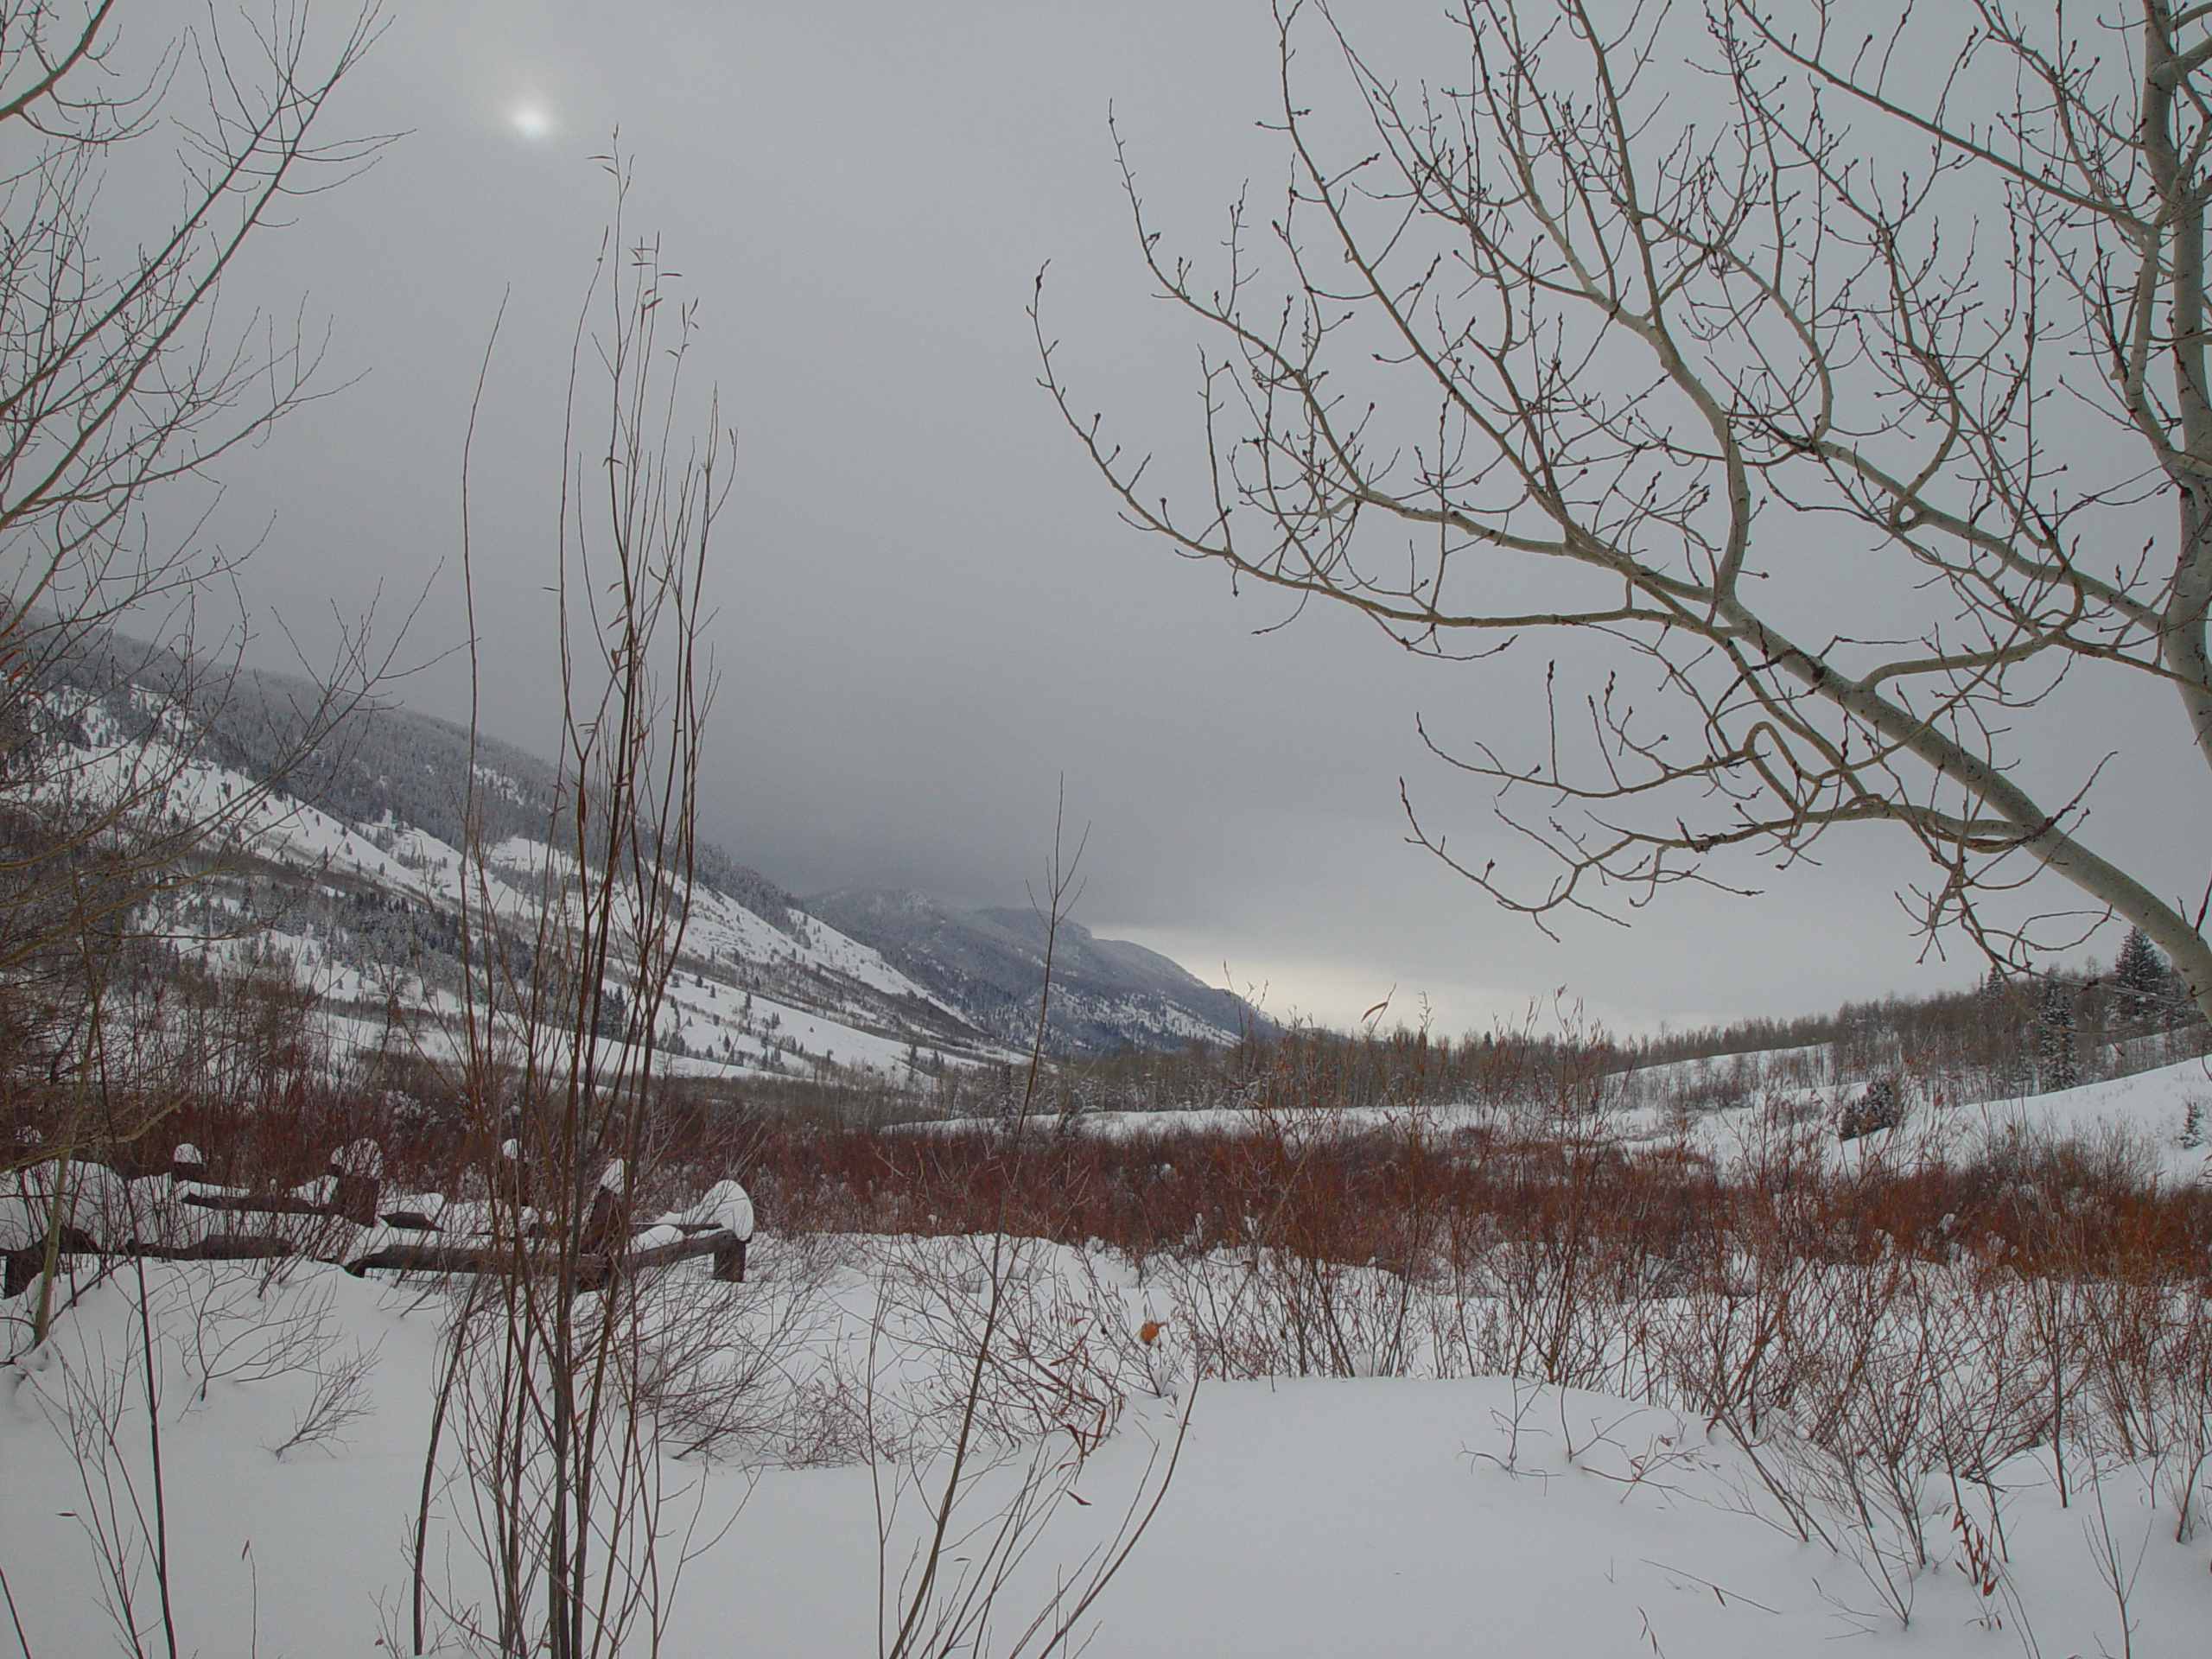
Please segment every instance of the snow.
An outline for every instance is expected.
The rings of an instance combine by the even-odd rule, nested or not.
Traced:
[[[1287,1659],[1351,1654],[1529,1656],[1662,1654],[1685,1659],[1818,1652],[1837,1638],[1864,1633],[1872,1650],[1961,1656],[2010,1650],[2016,1639],[1975,1628],[1980,1602],[1958,1573],[1930,1574],[1906,1632],[1880,1617],[1854,1568],[1746,1511],[1745,1474],[1731,1454],[1673,1416],[1596,1395],[1527,1389],[1497,1378],[1442,1382],[1385,1378],[1211,1384],[1201,1389],[1191,1441],[1159,1521],[1119,1584],[1091,1653],[1100,1658],[1264,1652]],[[2027,1611],[2046,1653],[2118,1651],[2117,1626],[2085,1551],[2066,1549],[2069,1522],[2038,1529],[2036,1580]],[[2146,1559],[2137,1652],[2180,1652],[2202,1638],[2202,1554],[2161,1539]],[[1135,1446],[1116,1446],[1112,1463],[1127,1465]],[[2147,1516],[2128,1514],[2131,1544]],[[1106,1488],[1126,1470],[1101,1469]]]
[[[679,1218],[686,1223],[724,1228],[741,1239],[750,1240],[756,1227],[753,1205],[744,1186],[734,1180],[725,1180],[715,1185]]]
[[[1018,1629],[1152,1488],[1188,1404],[1190,1428],[1155,1522],[1088,1622],[1094,1659],[1225,1655],[1644,1655],[1745,1659],[1827,1649],[1963,1659],[2011,1653],[2120,1654],[2119,1611],[2090,1548],[2099,1523],[2139,1569],[2129,1607],[2135,1654],[2201,1652],[2208,1605],[2204,1547],[2174,1543],[2172,1516],[2125,1466],[2061,1510],[2045,1464],[2026,1454],[1999,1471],[2012,1565],[2000,1596],[1980,1596],[1940,1524],[1936,1561],[1911,1581],[1909,1626],[1884,1608],[1868,1560],[1791,1536],[1735,1446],[1667,1410],[1498,1378],[1210,1381],[1188,1396],[1176,1356],[1162,1355],[1149,1389],[1136,1373],[1115,1430],[1074,1473],[1074,1491],[1003,1592],[1001,1631]],[[187,1652],[365,1653],[405,1601],[405,1541],[419,1487],[442,1301],[419,1287],[356,1281],[330,1268],[146,1263],[152,1304],[172,1322],[188,1313],[216,1338],[181,1344],[165,1368],[162,1414],[177,1612]],[[790,1457],[669,1465],[693,1541],[720,1538],[684,1574],[664,1650],[674,1659],[729,1652],[855,1654],[874,1640],[878,1495],[900,1498],[888,1556],[894,1581],[919,1530],[932,1463],[925,1436],[912,1465],[791,1466]],[[82,1294],[51,1344],[0,1373],[0,1552],[33,1654],[91,1654],[112,1648],[84,1523],[96,1507],[66,1435],[71,1384],[131,1351],[134,1281],[129,1270]],[[769,1326],[813,1282],[825,1298],[786,1356],[809,1375],[869,1359],[899,1402],[918,1412],[942,1367],[906,1271],[981,1262],[987,1241],[842,1240],[824,1279],[805,1264],[826,1243],[771,1239],[756,1255],[767,1284],[725,1287]],[[307,1408],[314,1381],[280,1346],[305,1331],[329,1349],[372,1360],[373,1408],[333,1441],[277,1452]],[[1139,1321],[1168,1313],[1126,1262],[1027,1245],[1043,1294],[1069,1295],[1128,1344]],[[979,1516],[1010,1499],[1027,1463],[1000,1458],[973,1494]],[[1049,1465],[1069,1468],[1070,1435],[1052,1428],[1043,1442]]]
[[[1835,1147],[1837,1158],[1960,1158],[2012,1137],[2125,1141],[2168,1182],[2212,1182],[2212,1060],[2197,1058],[2046,1095],[1916,1109],[1903,1126]],[[1443,1137],[1480,1127],[1557,1128],[1516,1108],[1467,1103],[1382,1107],[1258,1109],[1237,1106],[1081,1113],[1071,1121],[1078,1132],[1110,1137],[1279,1132],[1289,1138],[1398,1131]],[[1832,1113],[1851,1090],[1789,1091],[1751,1105],[1705,1113],[1684,1123],[1655,1107],[1600,1112],[1574,1122],[1576,1131],[1632,1145],[1681,1144],[1728,1167],[1775,1129],[1778,1116],[1817,1120]],[[995,1119],[942,1119],[910,1127],[929,1134],[997,1128]],[[1057,1118],[1041,1112],[1033,1120],[1039,1128],[1057,1126]]]
[[[2194,1122],[2212,1116],[2212,1062],[2198,1058],[2044,1095],[1937,1106],[1921,1104],[1898,1128],[1863,1137],[1837,1150],[1840,1158],[1959,1158],[2018,1139],[2125,1143],[2168,1183],[2202,1183],[2212,1179],[2212,1148]],[[1688,1128],[1688,1141],[1726,1165],[1758,1138],[1767,1108],[1751,1107],[1707,1115]],[[1633,1115],[1637,1132],[1655,1138],[1665,1133],[1656,1113]],[[1817,1109],[1835,1103],[1845,1090],[1804,1095],[1802,1103]]]
[[[1034,1242],[1008,1245],[1019,1269],[1009,1317],[1050,1364],[1053,1389],[995,1405],[994,1449],[964,1511],[977,1521],[1000,1512],[1039,1468],[1074,1485],[1003,1591],[1002,1637],[1086,1571],[1179,1451],[1155,1522],[1082,1630],[1096,1659],[1238,1654],[1640,1655],[1710,1659],[1854,1649],[1939,1658],[2203,1651],[2209,1587],[2204,1545],[2176,1543],[2174,1509],[2144,1467],[2114,1459],[2063,1508],[2045,1452],[2012,1457],[1979,1501],[1945,1518],[1945,1493],[1924,1492],[1936,1559],[1899,1585],[1877,1529],[1838,1525],[1834,1548],[1791,1533],[1741,1446],[1660,1406],[1503,1377],[1371,1376],[1191,1382],[1177,1298],[1203,1285],[1233,1301],[1245,1267],[1227,1254],[1164,1267]],[[404,1613],[407,1534],[420,1496],[446,1297],[434,1280],[354,1279],[328,1264],[143,1262],[79,1274],[48,1344],[24,1349],[23,1303],[1,1306],[0,1560],[29,1656],[114,1650],[94,1535],[146,1496],[142,1396],[112,1396],[113,1439],[94,1420],[150,1328],[160,1350],[157,1401],[182,1650],[308,1655],[368,1652]],[[705,1453],[663,1464],[696,1546],[661,1651],[854,1654],[874,1642],[880,1573],[896,1584],[925,1524],[992,1239],[777,1238],[760,1239],[747,1285],[715,1284],[702,1261],[667,1269],[669,1319],[730,1319],[728,1363],[758,1366],[758,1413]],[[474,870],[458,849],[396,821],[352,826],[210,766],[179,765],[168,798],[194,814],[236,809],[241,837],[294,870],[355,877],[449,910],[463,895],[520,918],[566,855],[518,836]],[[1904,1128],[1831,1147],[1836,1160],[1959,1154],[2012,1136],[2126,1137],[2169,1182],[2206,1179],[2212,1068],[2195,1061],[2037,1098],[1921,1108]],[[893,1071],[906,1065],[906,1042],[687,969],[676,975],[656,1033],[693,1051],[654,1065],[690,1076],[743,1075],[802,1057]],[[1652,1109],[1605,1114],[1583,1126],[1630,1142],[1683,1141],[1726,1164],[1792,1109],[1815,1123],[1839,1091],[1809,1052],[1680,1063],[1676,1081],[1751,1074],[1768,1099],[1680,1122]],[[893,998],[924,995],[874,952],[809,918],[788,933],[721,894],[699,894],[686,955],[711,965],[782,962]],[[1279,1128],[1300,1136],[1402,1127],[1445,1136],[1513,1115],[1465,1103],[1389,1110],[1084,1114],[1086,1134]],[[410,992],[433,1049],[454,1000],[336,960],[311,932],[261,933],[323,992],[333,1035],[370,1047],[378,1024],[349,1010]],[[184,1242],[235,1224],[232,1213],[181,1204],[191,1183],[122,1179],[86,1165],[76,1203]],[[686,1224],[754,1233],[752,1199],[728,1180],[639,1240],[674,1243]],[[158,742],[133,758],[95,747],[71,787],[119,792],[175,760]],[[0,1181],[0,1247],[22,1249],[45,1237],[35,1173]],[[358,1412],[327,1434],[300,1438],[321,1386],[350,1366],[367,1379]],[[1993,1530],[1999,1507],[2010,1566],[1987,1594],[1967,1572],[1975,1527]],[[389,1199],[464,1234],[487,1206],[426,1193]],[[434,1548],[466,1578],[467,1549],[448,1510]],[[2125,1611],[2099,1570],[2100,1540],[2133,1584]],[[423,1236],[380,1227],[351,1235],[354,1251]],[[885,1456],[865,1462],[854,1389]],[[210,957],[236,963],[249,943],[213,939]],[[152,1605],[141,1551],[138,1611]]]
[[[249,777],[193,757],[191,735],[173,708],[147,704],[167,734],[142,742],[128,737],[104,708],[77,699],[89,747],[73,752],[67,775],[45,787],[49,795],[130,804],[131,810],[205,823],[232,844],[340,892],[332,882],[354,881],[448,915],[466,906],[508,923],[531,924],[550,891],[559,902],[577,868],[574,855],[524,835],[507,836],[477,861],[436,836],[390,816],[356,825],[260,785]],[[877,952],[810,917],[794,916],[787,931],[716,890],[696,889],[683,945],[685,961],[713,969],[712,980],[693,972],[658,1017],[657,1040],[681,1038],[692,1054],[657,1059],[663,1070],[683,1076],[779,1075],[819,1064],[895,1075],[905,1071],[911,1045],[881,1001],[926,1007],[958,1022],[959,1012],[896,969]],[[230,938],[208,938],[205,951],[212,964],[232,966],[258,949],[283,952],[327,1001],[379,1012],[396,998],[436,1026],[459,1013],[452,994],[430,989],[397,963],[366,969],[333,955],[327,942],[257,918]],[[766,967],[797,984],[813,1006],[756,995],[746,1020],[747,992],[728,980]],[[995,1046],[930,1046],[950,1065],[965,1067],[1015,1058]],[[248,921],[244,906],[216,883],[195,895],[235,921]],[[503,773],[479,766],[477,777],[487,790],[513,797],[518,786]],[[373,1046],[375,1018],[334,1027]],[[441,1055],[448,1046],[433,1034],[429,1046]]]
[[[2209,1154],[2202,1141],[2212,1130],[2212,1062],[2200,1058],[2052,1093],[2004,1102],[1980,1103],[1954,1109],[1948,1116],[1997,1134],[2017,1130],[2063,1138],[2091,1139],[2113,1129],[2131,1134],[2159,1148],[2171,1173],[2205,1174]],[[2202,1129],[2191,1127],[2198,1118],[2205,1119]]]

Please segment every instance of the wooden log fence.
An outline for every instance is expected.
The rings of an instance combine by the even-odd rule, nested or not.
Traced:
[[[79,1226],[64,1224],[58,1241],[60,1255],[101,1255],[182,1261],[264,1261],[300,1255],[334,1263],[359,1278],[372,1271],[488,1274],[546,1271],[557,1258],[557,1241],[549,1236],[527,1241],[519,1248],[472,1236],[426,1236],[420,1242],[389,1242],[356,1256],[327,1236],[321,1249],[273,1230],[230,1227],[179,1242],[130,1238],[105,1244]],[[578,1280],[584,1290],[601,1289],[619,1274],[648,1271],[690,1259],[712,1256],[714,1278],[728,1282],[744,1281],[749,1240],[724,1222],[659,1222],[620,1227],[610,1193],[601,1192],[580,1239]],[[243,1219],[252,1216],[321,1218],[363,1228],[378,1224],[424,1235],[440,1235],[435,1219],[405,1210],[378,1217],[379,1181],[375,1176],[340,1169],[326,1201],[285,1193],[199,1190],[180,1192],[170,1201],[184,1208]],[[21,1295],[36,1281],[47,1258],[44,1243],[0,1251],[0,1299]],[[673,1228],[681,1236],[637,1248],[632,1240]],[[749,1202],[740,1223],[749,1226]]]

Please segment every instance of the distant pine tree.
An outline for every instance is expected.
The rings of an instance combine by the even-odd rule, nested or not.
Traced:
[[[2047,1091],[2073,1088],[2079,1081],[2075,1040],[2075,1020],[2073,988],[2054,973],[2046,979],[2039,1020],[2039,1048],[2043,1088]]]
[[[2163,1018],[2172,1007],[2171,972],[2162,955],[2139,928],[2130,928],[2110,976],[2114,987],[2117,1011],[2122,1020],[2139,1024]]]
[[[626,1001],[620,986],[607,985],[603,988],[596,1012],[594,1034],[602,1039],[620,1041],[626,1036]]]

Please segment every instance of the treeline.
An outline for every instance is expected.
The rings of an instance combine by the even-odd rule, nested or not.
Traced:
[[[1098,1113],[1346,1108],[1389,1109],[1459,1102],[1536,1107],[1576,1116],[1599,1108],[1626,1051],[1599,1033],[1499,1032],[1452,1039],[1410,1028],[1349,1034],[1302,1027],[1249,1032],[1235,1044],[1192,1043],[1163,1052],[1128,1050],[1103,1058],[1046,1058],[1032,1082],[1028,1065],[1012,1062],[984,1067],[938,1066],[916,1055],[900,1075],[829,1071],[807,1078],[740,1080],[724,1086],[742,1101],[780,1117],[842,1125],[880,1126],[919,1120],[1009,1121],[1025,1113],[1048,1127]]]
[[[1634,1044],[1624,1069],[1707,1064],[1700,1074],[1708,1092],[1727,1092],[1721,1080],[1733,1076],[1758,1082],[1837,1083],[1886,1072],[1901,1072],[1963,1098],[2009,1097],[2067,1088],[2202,1055],[2212,1040],[2202,1013],[2146,937],[2133,929],[2111,968],[2025,975],[1993,970],[1973,989],[1845,1004],[1832,1014],[1783,1020],[1752,1020],[1641,1039]],[[1761,1065],[1722,1068],[1708,1063],[1761,1056]]]
[[[1452,1104],[1506,1107],[1571,1118],[1608,1108],[1690,1113],[1746,1106],[1778,1093],[1823,1089],[1841,1095],[1879,1078],[1911,1096],[1954,1101],[2011,1098],[2063,1089],[2196,1057],[2212,1050],[2212,1030],[2152,946],[2136,933],[2111,969],[2032,976],[1993,973],[1972,990],[1848,1003],[1832,1013],[1787,1020],[1758,1020],[1653,1037],[1619,1037],[1564,1001],[1485,1033],[1449,1038],[1414,1026],[1342,1033],[1313,1027],[1251,1028],[1236,1043],[1047,1061],[1026,1104],[1034,1116],[1062,1122],[1091,1113],[1327,1109],[1384,1109]],[[1007,1119],[1023,1111],[1027,1068],[1012,1065],[977,1071],[913,1067],[905,1077],[848,1076],[737,1086],[747,1099],[813,1121],[879,1125],[913,1119]]]

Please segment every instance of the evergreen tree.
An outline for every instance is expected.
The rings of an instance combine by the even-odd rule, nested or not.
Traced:
[[[2072,988],[2055,973],[2047,978],[2040,1015],[2039,1041],[2043,1088],[2047,1091],[2072,1088],[2079,1082],[2075,1041],[2075,1021]]]
[[[594,1033],[602,1039],[620,1041],[626,1039],[627,1007],[624,993],[619,986],[610,984],[604,987],[597,1007]]]
[[[2159,1018],[2166,1013],[2171,1003],[2171,970],[2161,954],[2140,928],[2131,928],[2116,961],[2111,976],[2115,988],[2117,1010],[2121,1020],[2139,1024]]]

